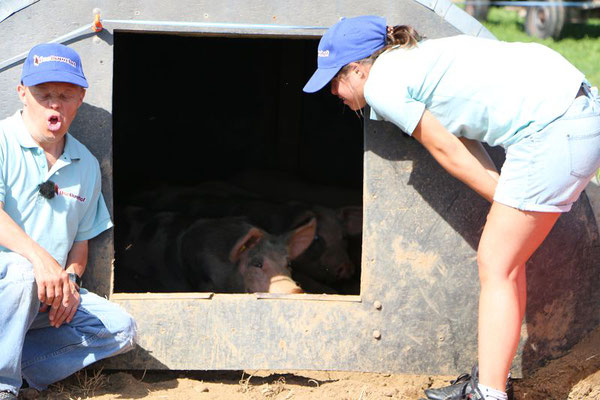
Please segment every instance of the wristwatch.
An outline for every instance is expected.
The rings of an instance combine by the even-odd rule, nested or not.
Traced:
[[[73,282],[77,285],[78,289],[81,289],[82,282],[81,277],[74,273],[68,273],[69,278],[71,282]]]

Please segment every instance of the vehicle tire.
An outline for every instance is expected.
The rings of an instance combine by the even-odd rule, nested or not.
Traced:
[[[549,6],[537,6],[528,8],[525,21],[525,31],[528,35],[537,37],[542,39],[551,37],[555,39],[559,37],[565,22],[566,12],[561,0],[548,0]]]
[[[472,0],[477,2],[475,4],[471,4],[467,3],[465,7],[465,11],[469,14],[475,18],[480,21],[486,21],[488,13],[491,0]]]

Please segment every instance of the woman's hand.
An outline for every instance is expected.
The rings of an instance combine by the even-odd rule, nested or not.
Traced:
[[[482,165],[493,179],[498,182],[499,178],[499,174],[497,170],[495,165],[487,152],[483,146],[481,142],[476,141],[462,137],[459,138],[459,140],[464,144],[467,149]]]

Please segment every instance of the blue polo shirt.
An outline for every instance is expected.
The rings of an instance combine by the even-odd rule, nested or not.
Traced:
[[[539,131],[566,112],[585,78],[583,74],[559,54],[543,45],[532,43],[511,43],[462,35],[444,38],[425,40],[410,49],[394,49],[380,55],[371,68],[364,90],[365,99],[371,107],[371,119],[390,121],[411,135],[426,108],[454,135],[505,147],[534,132]]]
[[[0,201],[4,203],[4,210],[30,237],[46,250],[64,267],[70,250],[74,242],[91,239],[112,226],[109,213],[101,192],[101,175],[98,161],[83,144],[67,133],[64,152],[49,171],[43,149],[37,145],[27,130],[21,115],[21,110],[0,122]],[[46,199],[39,194],[38,185],[48,180],[56,183],[54,199]],[[1,245],[0,251],[10,251]]]

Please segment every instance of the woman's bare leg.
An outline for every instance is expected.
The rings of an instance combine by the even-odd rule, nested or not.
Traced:
[[[520,317],[519,319],[521,324],[525,316],[526,308],[527,293],[526,288],[526,269],[524,265],[518,268],[517,285],[519,296],[519,306],[520,314],[519,312]]]
[[[494,202],[489,213],[479,245],[478,254],[479,274],[481,286],[478,327],[479,382],[484,385],[504,392],[506,378],[519,341],[521,323],[525,311],[526,291],[525,266],[526,262],[543,241],[560,215],[559,213],[525,212]]]

